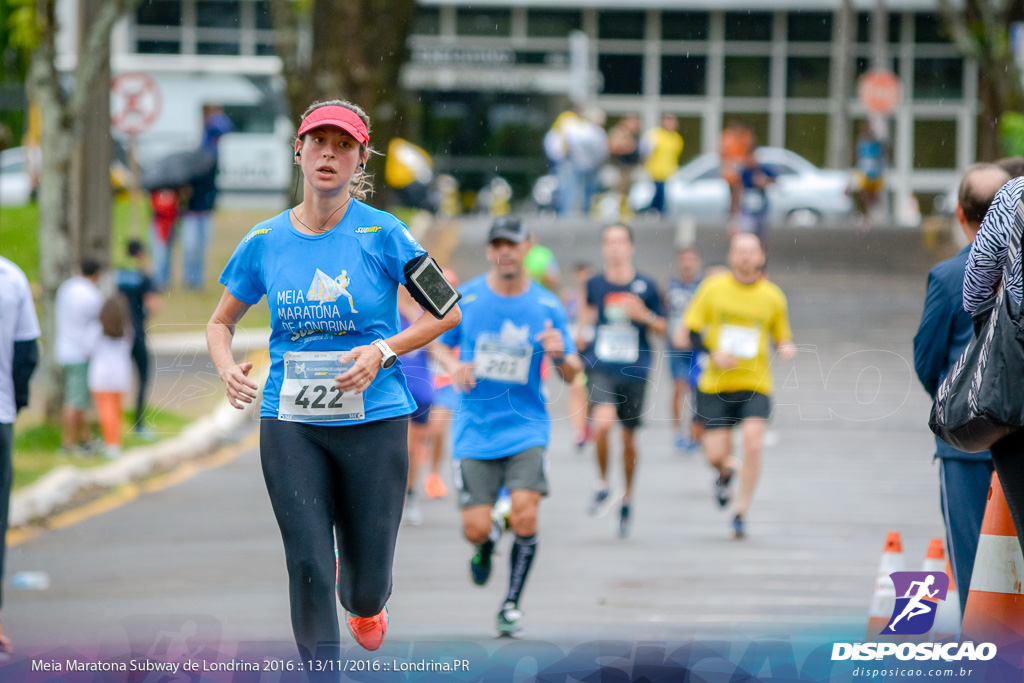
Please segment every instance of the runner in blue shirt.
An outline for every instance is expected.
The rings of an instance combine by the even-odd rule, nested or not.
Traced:
[[[700,370],[697,355],[691,348],[688,331],[683,322],[683,315],[703,277],[701,271],[701,258],[694,247],[686,247],[679,250],[677,257],[678,277],[670,278],[667,294],[669,312],[668,331],[668,353],[673,386],[672,419],[676,431],[675,448],[677,453],[685,453],[699,448],[699,440],[692,438],[692,421],[690,431],[683,430],[683,408],[692,414],[694,404],[692,391],[696,386]]]
[[[235,363],[230,347],[234,329],[250,306],[266,296],[271,313],[270,370],[261,405],[260,462],[284,542],[294,635],[303,659],[338,660],[341,641],[333,592],[347,612],[347,626],[362,647],[372,650],[381,646],[387,627],[386,601],[391,593],[393,556],[403,506],[408,464],[406,417],[416,409],[396,358],[421,347],[460,322],[456,293],[400,333],[396,291],[401,283],[429,311],[437,288],[421,288],[423,269],[433,263],[400,221],[361,202],[370,188],[364,171],[369,152],[369,119],[356,105],[334,100],[313,104],[304,115],[295,144],[295,159],[305,179],[301,204],[254,227],[240,243],[220,278],[226,289],[207,327],[208,346],[232,406],[240,409],[255,400],[258,387],[248,376],[252,362]]]
[[[490,230],[486,255],[491,265],[489,272],[463,285],[463,323],[440,338],[439,358],[452,377],[452,385],[465,392],[453,429],[453,468],[466,538],[477,547],[470,564],[472,580],[483,586],[491,573],[491,557],[501,531],[490,515],[502,485],[511,491],[510,525],[516,536],[510,556],[510,586],[496,621],[499,633],[506,635],[519,631],[519,600],[536,551],[538,504],[548,490],[546,478],[546,454],[550,433],[550,421],[542,388],[541,366],[546,356],[567,384],[583,369],[568,329],[566,312],[556,296],[530,280],[523,263],[532,245],[528,232],[517,217],[497,218]],[[451,350],[459,349],[458,359]]]

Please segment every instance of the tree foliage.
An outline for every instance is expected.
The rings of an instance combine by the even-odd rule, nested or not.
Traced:
[[[992,161],[1001,155],[999,132],[1000,119],[1005,113],[1018,111],[1024,103],[1024,90],[1021,83],[1021,73],[1016,62],[1011,37],[1012,24],[1024,20],[1024,0],[964,0],[958,5],[949,0],[939,0],[940,10],[949,35],[963,56],[976,61],[979,69],[979,127],[980,141],[979,158]]]

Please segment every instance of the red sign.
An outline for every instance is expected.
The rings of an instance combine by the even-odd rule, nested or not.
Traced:
[[[874,114],[890,114],[895,110],[901,99],[901,85],[898,77],[891,71],[880,69],[872,69],[862,75],[858,81],[858,96],[861,103],[868,112]]]
[[[137,72],[117,74],[112,83],[112,92],[113,98],[111,115],[112,125],[126,134],[136,135],[148,129],[160,115],[162,104],[160,92],[156,83],[148,74]]]

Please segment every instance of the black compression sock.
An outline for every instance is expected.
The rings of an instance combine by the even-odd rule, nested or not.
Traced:
[[[517,604],[536,553],[537,538],[535,534],[527,537],[517,535],[513,544],[510,559],[511,572],[509,589],[506,600]]]

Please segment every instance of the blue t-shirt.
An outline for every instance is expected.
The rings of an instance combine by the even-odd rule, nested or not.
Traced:
[[[443,335],[440,340],[444,345],[459,349],[461,361],[474,364],[476,387],[462,396],[460,409],[453,425],[453,458],[486,460],[509,456],[537,446],[548,446],[550,432],[550,420],[542,390],[541,368],[544,355],[542,344],[535,338],[544,330],[547,320],[564,335],[566,354],[575,353],[575,346],[569,334],[565,310],[557,297],[531,280],[528,290],[519,296],[507,297],[494,293],[487,284],[487,275],[481,275],[461,287],[463,297],[460,303],[463,315],[461,324]]]
[[[353,199],[342,221],[323,235],[311,236],[292,228],[287,211],[255,226],[239,244],[219,279],[233,297],[253,305],[266,295],[271,314],[271,334],[269,344],[271,371],[263,392],[260,417],[277,417],[284,369],[284,354],[289,351],[316,352],[346,350],[392,336],[400,332],[396,288],[405,282],[404,265],[425,252],[405,226],[393,216]],[[401,362],[396,362],[390,369],[381,369],[363,395],[365,419],[342,422],[310,422],[314,424],[339,425],[367,422],[409,414],[416,408],[401,371]]]
[[[587,367],[597,372],[613,375],[622,375],[626,381],[644,381],[652,364],[652,355],[646,325],[628,319],[616,300],[624,293],[633,293],[641,299],[646,307],[658,315],[662,315],[662,308],[656,281],[638,272],[632,282],[622,285],[609,283],[601,273],[588,280],[586,291],[586,304],[596,307],[598,314],[595,341],[588,346],[583,355]],[[627,344],[616,343],[614,355],[603,354],[602,343],[608,332],[620,326],[631,327],[636,330],[635,348],[628,348],[633,342],[629,339]],[[635,360],[608,360],[608,358],[628,358],[630,350],[635,351]]]

